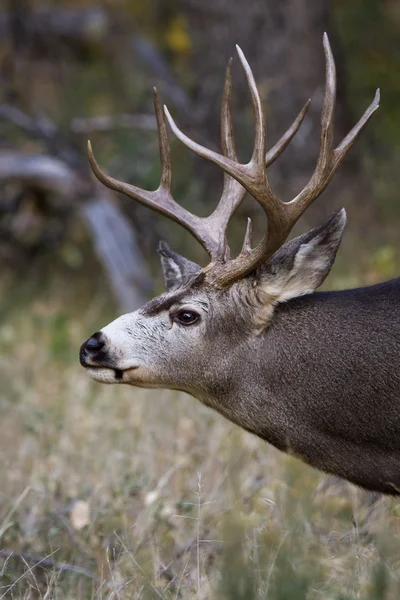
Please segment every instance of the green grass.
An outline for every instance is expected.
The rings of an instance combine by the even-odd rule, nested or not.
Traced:
[[[76,359],[81,340],[112,318],[114,311],[105,296],[97,293],[101,285],[91,280],[91,297],[87,280],[73,286],[60,276],[34,290],[27,281],[13,288],[3,285],[0,330],[0,598],[117,599],[183,598],[241,600],[263,599],[274,600],[397,600],[400,596],[400,502],[367,494],[346,483],[332,480],[242,431],[188,396],[171,392],[107,386],[90,382]],[[377,267],[373,261],[369,278]]]

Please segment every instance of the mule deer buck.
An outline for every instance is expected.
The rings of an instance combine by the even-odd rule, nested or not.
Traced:
[[[315,293],[331,270],[347,220],[344,208],[331,216],[323,225],[285,243],[296,221],[324,189],[379,104],[379,90],[366,112],[337,148],[333,149],[333,124],[336,90],[335,66],[329,42],[325,34],[326,84],[322,111],[320,149],[316,167],[308,184],[292,201],[283,203],[268,183],[267,167],[280,155],[299,128],[307,110],[309,101],[277,144],[266,152],[265,116],[251,69],[239,47],[238,54],[250,89],[255,118],[254,150],[249,164],[241,164],[236,157],[231,118],[231,63],[227,68],[221,112],[222,155],[201,146],[180,131],[166,108],[163,113],[155,90],[155,109],[158,125],[162,174],[159,189],[149,192],[111,178],[100,169],[89,146],[89,159],[95,175],[101,182],[181,224],[202,244],[212,261],[204,268],[170,250],[163,241],[159,247],[167,292],[154,299],[135,312],[121,316],[88,339],[81,347],[80,361],[94,380],[106,383],[124,383],[139,387],[183,390],[243,428],[321,470],[334,474],[365,488],[389,494],[400,494],[400,279],[365,288]],[[171,161],[165,115],[175,135],[190,149],[225,170],[223,193],[215,211],[207,218],[196,217],[175,202],[171,192]],[[267,218],[266,234],[253,249],[249,221],[241,254],[232,259],[226,239],[227,224],[247,192],[260,204]]]

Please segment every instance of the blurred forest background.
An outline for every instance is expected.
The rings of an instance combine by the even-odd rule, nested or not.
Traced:
[[[284,133],[308,98],[313,99],[307,118],[289,147],[270,169],[270,179],[283,200],[292,198],[310,178],[318,155],[320,114],[324,87],[323,31],[328,31],[338,71],[337,143],[348,133],[381,87],[381,105],[326,191],[298,225],[300,231],[315,225],[344,205],[349,215],[347,231],[328,287],[341,287],[374,283],[399,274],[400,180],[400,0],[152,0],[1,0],[0,5],[0,507],[0,598],[216,598],[300,600],[314,598],[399,598],[399,507],[396,502],[371,496],[342,483],[327,486],[325,477],[271,449],[180,394],[105,388],[87,381],[76,360],[80,343],[119,312],[134,309],[163,287],[156,249],[159,238],[166,238],[174,249],[204,264],[206,255],[184,230],[128,199],[113,194],[92,179],[85,146],[90,137],[99,163],[114,177],[151,190],[158,186],[160,171],[152,92],[154,84],[184,132],[207,146],[219,150],[219,114],[225,68],[230,56],[234,56],[233,104],[236,147],[242,161],[251,155],[253,122],[249,93],[233,49],[238,42],[248,58],[265,101],[270,147]],[[189,152],[171,134],[175,199],[200,216],[212,212],[222,188],[222,173]],[[247,197],[229,228],[233,248],[241,247],[247,216],[252,215],[258,237],[265,225],[257,204]]]
[[[352,270],[372,270],[371,260],[395,261],[397,235],[392,239],[389,230],[399,215],[397,192],[399,181],[398,159],[400,114],[398,68],[399,60],[400,4],[395,0],[322,1],[317,3],[295,0],[276,3],[260,0],[227,2],[223,0],[85,2],[14,0],[4,4],[0,16],[1,137],[0,160],[0,259],[3,272],[42,272],[50,255],[52,269],[66,267],[70,274],[87,269],[92,248],[118,304],[127,310],[137,305],[152,291],[156,241],[166,236],[177,249],[205,260],[186,233],[133,202],[117,198],[92,180],[86,156],[86,141],[90,136],[100,163],[116,177],[152,190],[158,186],[159,164],[151,88],[155,84],[181,126],[192,137],[214,148],[219,148],[219,109],[225,68],[237,42],[243,47],[266,102],[270,144],[274,143],[287,128],[307,98],[312,97],[311,111],[297,136],[281,158],[271,168],[271,180],[283,199],[292,198],[309,179],[315,164],[319,142],[319,124],[324,82],[323,30],[329,32],[338,68],[337,142],[342,139],[373,98],[376,87],[382,87],[382,106],[324,195],[306,216],[302,228],[316,224],[333,210],[345,205],[350,217],[347,247],[351,244]],[[222,173],[173,141],[175,198],[199,214],[208,214],[215,205],[222,185]],[[235,63],[234,78],[234,114],[237,145],[242,161],[250,155],[253,134],[252,111],[243,75]],[[232,227],[233,243],[240,244],[246,215],[259,213],[255,202],[246,201]],[[368,256],[364,257],[362,242],[367,242]],[[260,232],[265,224],[258,218]],[[361,250],[354,255],[354,244]],[[374,248],[381,248],[376,258]]]

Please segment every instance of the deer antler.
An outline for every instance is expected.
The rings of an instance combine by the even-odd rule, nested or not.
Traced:
[[[238,257],[226,263],[214,265],[210,273],[210,278],[215,285],[224,287],[245,276],[259,267],[283,244],[291,230],[301,215],[322,192],[331,180],[336,170],[354,143],[359,134],[379,105],[379,89],[373,101],[359,121],[335,150],[332,145],[333,139],[333,120],[336,97],[336,77],[335,64],[328,38],[325,32],[323,41],[326,61],[326,87],[321,119],[320,151],[315,170],[308,184],[292,201],[285,203],[278,198],[271,187],[267,177],[268,157],[276,158],[288,142],[284,136],[266,156],[266,140],[265,119],[260,96],[250,67],[241,49],[237,46],[240,61],[245,73],[251,95],[255,119],[255,135],[253,153],[249,164],[240,164],[233,156],[221,155],[198,144],[180,131],[165,106],[165,112],[174,134],[188,147],[201,156],[215,163],[244,187],[262,207],[267,217],[267,231],[260,243],[252,250],[250,244],[250,228],[246,233],[246,240],[242,250]],[[286,135],[290,138],[290,129]],[[304,114],[308,107],[306,103]]]
[[[161,108],[157,92],[154,87],[154,102],[158,128],[160,156],[162,171],[160,185],[156,191],[147,191],[130,184],[119,181],[108,175],[100,168],[94,156],[90,141],[88,141],[88,152],[90,164],[95,175],[102,183],[115,191],[120,192],[175,221],[184,227],[201,243],[212,259],[212,264],[225,263],[229,258],[229,248],[226,241],[226,228],[231,217],[242,201],[246,193],[246,189],[235,179],[225,172],[223,191],[218,205],[212,214],[204,218],[194,215],[181,206],[172,197],[172,174],[171,155],[164,113]],[[221,141],[223,156],[235,163],[237,160],[234,142],[231,112],[231,94],[232,90],[231,71],[232,58],[227,66],[221,110]],[[308,101],[287,131],[277,143],[268,153],[265,158],[267,165],[271,164],[284,150],[301,125],[309,105]]]
[[[332,145],[333,137],[333,120],[336,97],[336,78],[335,65],[327,35],[324,33],[324,48],[326,60],[326,81],[324,102],[322,111],[320,152],[315,170],[308,184],[292,201],[285,203],[278,198],[268,180],[266,169],[284,150],[301,125],[310,104],[308,100],[291,126],[270,151],[266,152],[266,133],[264,113],[260,96],[250,67],[241,49],[237,46],[240,61],[244,70],[250,91],[255,118],[255,137],[252,157],[248,164],[238,163],[234,143],[231,112],[231,59],[227,67],[221,111],[221,142],[223,154],[219,154],[198,144],[186,136],[177,126],[166,108],[164,112],[175,135],[188,147],[201,156],[220,166],[225,171],[223,191],[218,205],[212,214],[204,218],[192,214],[177,203],[172,197],[172,174],[171,155],[164,114],[161,108],[157,92],[154,88],[154,101],[157,120],[162,171],[160,185],[156,191],[147,191],[112,178],[101,170],[94,157],[90,142],[88,142],[89,161],[96,177],[107,186],[136,200],[182,225],[198,240],[209,254],[212,262],[206,269],[209,281],[222,288],[244,277],[259,267],[283,244],[294,225],[311,203],[322,193],[359,134],[379,105],[379,89],[373,101],[359,121],[335,150]],[[249,219],[242,251],[235,259],[229,260],[229,248],[226,241],[226,228],[231,217],[244,198],[247,190],[262,207],[267,217],[267,231],[262,240],[255,248],[251,249],[251,223]]]

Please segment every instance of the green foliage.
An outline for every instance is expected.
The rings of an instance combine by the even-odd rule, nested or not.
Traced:
[[[51,333],[50,344],[49,346],[51,354],[56,361],[64,361],[69,359],[69,352],[70,346],[69,341],[68,318],[66,314],[62,311],[59,311],[51,320]]]
[[[368,600],[383,600],[387,597],[387,593],[389,588],[388,583],[388,577],[387,570],[384,564],[379,563],[374,567],[371,579],[371,587],[370,591],[368,595]]]
[[[400,16],[396,10],[396,2],[383,2],[379,0],[353,0],[349,2],[342,0],[334,0],[334,12],[337,31],[344,49],[349,100],[352,104],[355,111],[360,112],[373,95],[377,87],[381,87],[382,99],[382,107],[377,118],[373,119],[369,127],[373,128],[380,140],[385,140],[396,145],[400,137],[400,105],[398,100],[400,95],[400,81],[398,75],[398,67],[400,60],[400,47],[398,43],[400,24]]]
[[[334,0],[332,7],[335,27],[344,59],[343,74],[346,80],[347,98],[354,115],[359,115],[371,101],[377,87],[381,89],[381,98],[380,109],[368,125],[367,133],[362,136],[358,143],[361,147],[365,171],[371,173],[370,180],[373,187],[375,211],[382,216],[382,222],[399,217],[398,189],[400,184],[400,173],[398,168],[399,152],[398,147],[400,136],[400,79],[398,75],[398,66],[400,62],[400,46],[398,42],[400,29],[400,14],[398,1],[394,0],[383,2],[379,0]],[[392,239],[397,242],[397,224]],[[391,235],[390,228],[385,231],[386,239]],[[377,230],[377,225],[371,224]]]
[[[221,579],[219,589],[219,597],[228,600],[252,600],[257,598],[257,579],[253,567],[251,557],[247,553],[247,547],[244,528],[240,526],[240,522],[236,520],[228,519],[223,530],[224,546],[224,551],[222,556]]]

